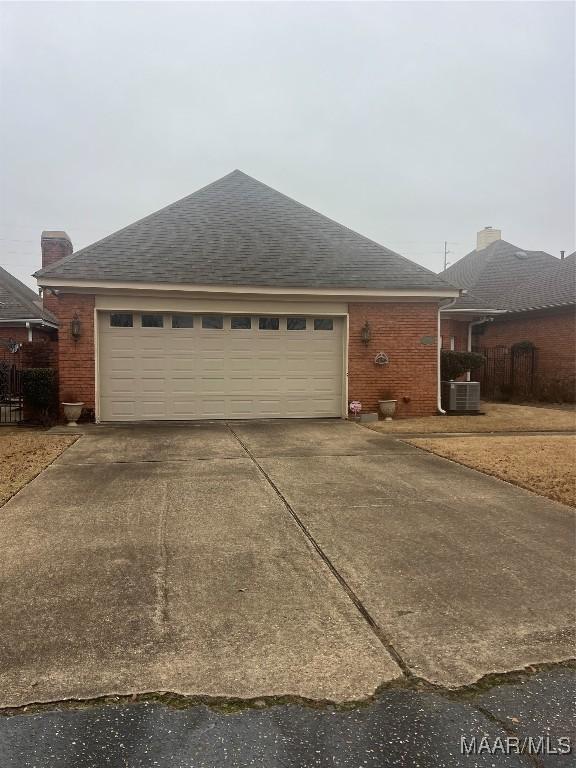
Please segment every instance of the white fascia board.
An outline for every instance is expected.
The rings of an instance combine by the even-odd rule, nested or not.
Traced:
[[[37,318],[19,318],[17,319],[0,319],[1,324],[15,325],[16,326],[21,324],[25,325],[28,323],[32,323],[49,327],[57,329],[58,325],[49,321]]]
[[[509,310],[485,309],[468,309],[448,308],[446,309],[441,309],[441,313],[459,313],[463,314],[465,313],[469,314],[473,313],[482,315],[491,314],[501,314],[509,312]]]
[[[326,298],[339,297],[368,299],[391,298],[439,299],[456,298],[460,295],[459,289],[389,289],[385,290],[332,288],[305,288],[211,285],[192,285],[168,283],[122,282],[98,281],[91,282],[38,277],[38,285],[44,288],[52,288],[64,291],[74,290],[86,293],[95,293],[105,291],[131,291],[140,292],[147,291],[204,295],[219,294],[254,296],[278,296]]]

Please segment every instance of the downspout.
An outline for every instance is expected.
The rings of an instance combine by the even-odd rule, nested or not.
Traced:
[[[458,297],[451,300],[443,305],[441,301],[438,306],[437,327],[437,409],[440,415],[446,415],[446,411],[442,409],[441,404],[441,347],[440,343],[441,331],[441,310],[449,308],[456,302],[459,297]]]
[[[27,321],[26,323],[27,333],[27,338],[28,342],[32,342],[32,330],[31,323]]]
[[[472,321],[468,324],[468,334],[467,351],[470,352],[472,351],[472,328],[473,326],[488,322],[492,322],[494,319],[494,317],[485,317],[478,320]],[[471,381],[471,375],[470,371],[467,371],[466,376],[466,381]]]

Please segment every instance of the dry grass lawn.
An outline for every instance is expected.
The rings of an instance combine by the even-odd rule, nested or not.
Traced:
[[[419,447],[522,487],[565,504],[576,506],[576,435],[556,436],[472,437],[438,438],[416,438],[406,441]]]
[[[484,403],[482,406],[483,416],[436,416],[369,423],[363,425],[382,433],[415,433],[446,432],[450,433],[473,432],[540,431],[565,431],[576,430],[576,410],[572,408],[550,408],[535,406],[517,405],[494,403]]]
[[[0,429],[0,505],[4,504],[14,494],[35,477],[77,439],[77,437],[57,436],[48,435],[40,430],[29,430],[17,428],[4,427]]]

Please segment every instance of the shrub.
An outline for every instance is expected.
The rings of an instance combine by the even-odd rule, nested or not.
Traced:
[[[514,343],[511,347],[512,352],[530,351],[535,349],[535,345],[529,340],[526,340]]]
[[[58,388],[56,370],[49,368],[30,368],[22,371],[22,388],[24,405],[46,425],[50,423],[57,417],[57,400]]]
[[[456,379],[468,371],[473,371],[479,368],[484,364],[485,360],[484,356],[480,354],[471,352],[442,351],[441,356],[441,378],[446,381]]]

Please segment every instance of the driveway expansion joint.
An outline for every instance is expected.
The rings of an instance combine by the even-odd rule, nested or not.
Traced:
[[[262,466],[258,460],[228,422],[226,424],[229,430],[273,490],[316,552],[338,582],[348,597],[355,606],[372,631],[407,678],[413,678],[414,674],[404,659],[394,646],[390,639],[372,616],[361,600],[324,551],[307,527]]]

